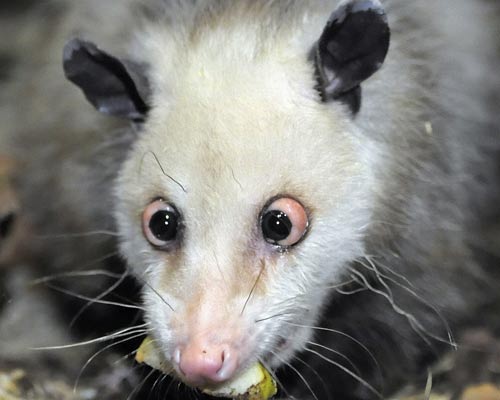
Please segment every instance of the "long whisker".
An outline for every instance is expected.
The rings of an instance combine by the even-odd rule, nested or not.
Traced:
[[[375,357],[371,351],[361,342],[352,336],[348,334],[341,331],[330,328],[314,326],[303,325],[286,321],[283,322],[293,326],[320,331],[328,332],[332,333],[348,338],[364,350],[369,356],[373,362],[380,374],[381,374],[381,369],[380,365]]]
[[[325,288],[330,289],[335,289],[340,288],[347,285],[354,283],[355,283],[355,280],[353,279],[351,279],[345,282],[341,282],[334,285],[328,286]]]
[[[428,346],[432,348],[432,345],[428,338],[424,334],[426,333],[425,329],[415,317],[414,315],[402,309],[397,305],[393,299],[390,294],[376,288],[371,285],[363,274],[357,271],[353,270],[351,271],[360,278],[362,282],[370,291],[383,297],[387,300],[392,307],[395,312],[400,315],[406,318],[412,328],[418,335]],[[429,336],[432,335],[428,332]]]
[[[354,289],[349,291],[345,291],[340,289],[336,289],[336,292],[342,295],[347,295],[345,296],[352,295],[369,290],[369,289],[365,287],[360,287],[362,288]]]
[[[329,389],[324,380],[318,372],[311,366],[308,363],[297,356],[294,356],[294,359],[301,363],[303,365],[311,371],[321,383],[323,387],[328,399],[332,399]]]
[[[83,306],[80,309],[73,318],[70,323],[70,329],[82,314],[93,304],[99,301],[115,290],[116,288],[120,286],[128,275],[128,271],[126,269],[121,277],[112,285],[93,299],[92,299]]]
[[[335,366],[340,369],[360,383],[364,386],[379,398],[383,399],[382,395],[371,385],[365,380],[341,364],[332,360],[320,353],[305,346],[306,351],[316,355],[327,362]]]
[[[155,370],[151,370],[141,382],[134,389],[127,398],[126,400],[131,400],[136,393],[139,392],[147,381],[155,372]]]
[[[458,346],[455,340],[451,331],[449,324],[437,307],[432,304],[424,298],[416,293],[416,291],[412,289],[414,287],[405,277],[400,277],[411,286],[411,288],[404,285],[403,284],[388,276],[379,272],[374,262],[370,258],[366,258],[370,264],[372,268],[368,267],[363,263],[359,263],[364,267],[375,272],[380,281],[382,276],[385,280],[386,279],[404,290],[409,293],[418,300],[435,312],[436,314],[443,323],[447,332],[448,338],[448,343],[456,350]],[[399,275],[397,274],[388,267],[386,267],[380,264],[383,268],[394,274],[394,275],[399,277]]]
[[[49,239],[60,239],[86,237],[98,235],[104,235],[116,237],[119,237],[119,234],[116,232],[105,230],[97,230],[93,231],[83,232],[77,233],[62,233],[46,235],[34,235],[34,239],[46,240]]]
[[[243,315],[244,312],[248,303],[254,292],[260,280],[264,270],[265,266],[265,265],[263,262],[261,265],[261,268],[257,277],[253,285],[245,302],[241,311],[240,316]]]
[[[73,388],[74,392],[78,389],[79,382],[83,373],[87,367],[94,359],[107,350],[113,347],[128,341],[135,339],[144,335],[146,331],[145,328],[138,332],[140,333],[134,334],[135,332],[130,333],[132,336],[126,338],[110,344],[100,349],[91,356],[85,363],[80,370],[78,374]]]
[[[145,311],[144,307],[142,307],[135,305],[104,300],[98,300],[94,298],[88,297],[75,292],[70,291],[55,285],[51,284],[46,284],[46,286],[53,290],[81,300],[91,301],[98,304],[117,306],[118,307],[131,309],[135,309]]]
[[[410,287],[415,288],[415,287],[409,279],[403,275],[395,271],[391,268],[377,261],[377,264],[395,276],[403,281]],[[374,258],[376,258],[375,256],[365,255],[364,257],[372,267],[375,267],[375,263]]]
[[[306,342],[313,346],[315,346],[330,352],[336,355],[337,355],[343,359],[353,368],[354,372],[358,374],[359,375],[361,374],[359,368],[345,355],[338,351],[323,345],[310,341]]]
[[[58,273],[36,279],[29,283],[32,285],[35,285],[67,277],[75,277],[98,276],[108,276],[114,278],[118,278],[122,276],[122,274],[118,274],[105,270],[100,269],[96,270],[86,270],[86,268],[106,260],[118,254],[119,253],[115,251],[104,255],[90,261],[84,264],[79,266],[76,270],[60,273]]]
[[[171,389],[173,384],[176,381],[173,379],[169,379],[169,383],[166,389],[164,398],[166,399],[169,397],[167,396]],[[162,382],[163,384],[166,380],[166,375]]]
[[[296,313],[290,312],[286,313],[280,313],[276,314],[266,317],[261,318],[254,321],[256,323],[262,322],[268,320],[275,318],[276,318],[289,315],[293,315]]]
[[[138,275],[133,276],[143,284],[143,285],[148,287],[154,294],[158,296],[161,301],[173,312],[175,312],[174,308],[170,305],[160,293],[151,285],[143,278]]]
[[[296,303],[300,303],[300,298],[304,296],[305,295],[299,294],[292,297],[287,298],[277,303],[273,304],[273,307],[275,307],[279,309],[281,308],[285,308],[288,304],[289,306],[293,306],[294,309],[298,308]]]
[[[142,303],[134,301],[133,301],[127,297],[121,295],[115,292],[116,293],[112,293],[109,295],[120,300],[125,304],[135,305],[138,309],[143,310],[145,310],[145,307],[141,306]],[[140,313],[138,313],[135,322],[137,322],[137,318],[141,317],[140,316]]]
[[[133,356],[134,356],[134,358],[137,353],[138,349],[134,349],[134,350],[124,355],[113,362],[113,365],[116,365]],[[147,330],[144,330],[146,331],[142,334],[147,334]]]
[[[122,337],[130,334],[130,331],[136,329],[144,328],[151,324],[146,323],[132,327],[129,327],[111,334],[103,336],[93,339],[76,343],[66,345],[54,346],[40,347],[30,348],[30,350],[40,351],[51,350],[57,350],[73,348],[87,346],[93,344],[105,342],[113,339]]]
[[[167,377],[167,376],[163,374],[159,374],[155,381],[151,387],[150,392],[147,399],[149,400],[154,392],[156,387],[161,385],[165,380]]]
[[[374,293],[380,295],[386,299],[392,307],[396,313],[406,318],[412,328],[427,345],[432,348],[433,347],[430,341],[425,335],[437,341],[451,345],[453,344],[442,338],[437,336],[425,329],[425,328],[418,320],[414,315],[406,311],[397,305],[394,300],[391,296],[391,293],[387,293],[374,287],[369,282],[364,275],[355,269],[351,269],[352,272],[361,279],[362,283],[367,287]]]
[[[294,367],[291,363],[287,362],[276,354],[275,352],[271,351],[271,355],[272,354],[282,363],[294,371],[299,378],[301,379],[306,386],[309,392],[311,393],[315,400],[319,400],[312,388],[303,375],[299,372],[297,368]]]
[[[84,277],[103,276],[113,278],[119,278],[123,274],[113,273],[107,270],[99,269],[94,270],[90,270],[78,271],[67,272],[55,274],[48,276],[42,277],[31,281],[30,284],[34,286],[37,285],[49,282],[63,278],[74,277]],[[101,258],[95,261],[98,262],[103,260]],[[117,253],[112,253],[113,256]]]

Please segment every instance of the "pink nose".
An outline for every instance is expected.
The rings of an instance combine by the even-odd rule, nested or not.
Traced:
[[[179,370],[184,377],[185,381],[194,386],[199,386],[205,384],[210,384],[219,383],[228,380],[233,377],[238,365],[237,357],[234,351],[227,345],[202,343],[197,340],[177,349],[174,358],[174,362],[176,362]]]

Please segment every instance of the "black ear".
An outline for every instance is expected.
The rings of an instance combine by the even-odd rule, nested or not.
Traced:
[[[63,55],[63,65],[65,74],[68,79],[82,89],[86,97],[95,108],[101,112],[111,115],[128,118],[134,121],[143,121],[149,108],[146,102],[149,90],[148,83],[144,75],[143,67],[134,63],[120,60],[104,52],[91,43],[74,38],[65,45]]]
[[[324,101],[335,100],[341,100],[349,103],[354,112],[358,111],[360,104],[360,84],[380,68],[387,54],[390,40],[390,31],[384,9],[378,0],[350,0],[342,3],[332,14],[317,44],[315,58],[319,82],[319,88]]]

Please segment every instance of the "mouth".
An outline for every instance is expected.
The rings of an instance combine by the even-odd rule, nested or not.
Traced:
[[[261,363],[257,362],[230,379],[219,383],[207,384],[204,381],[201,385],[189,383],[189,386],[199,388],[205,393],[214,397],[229,398],[237,400],[267,400],[274,396],[277,392],[277,385],[271,375]],[[165,374],[170,375],[174,372],[174,369],[168,361],[163,357],[161,352],[156,347],[153,339],[147,337],[136,352],[136,360],[140,363],[144,363],[155,369],[159,370]],[[180,376],[183,374],[176,374]]]

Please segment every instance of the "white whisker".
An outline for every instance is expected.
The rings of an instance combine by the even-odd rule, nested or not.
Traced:
[[[32,286],[49,282],[63,278],[74,277],[86,277],[101,276],[113,278],[118,278],[122,276],[122,274],[114,273],[106,270],[100,269],[96,269],[98,270],[93,270],[75,271],[55,274],[36,279],[30,282]],[[118,253],[112,253],[113,256]],[[102,260],[100,258],[97,262]]]
[[[110,344],[104,347],[93,354],[85,363],[80,370],[78,374],[72,391],[76,392],[80,379],[87,366],[97,357],[104,352],[109,349],[113,347],[126,342],[137,338],[143,336],[146,332],[145,328],[137,334],[132,334],[132,336],[126,338]]]
[[[96,303],[119,287],[123,282],[128,275],[128,271],[126,269],[121,277],[114,283],[112,285],[97,296],[95,298],[91,299],[83,306],[80,309],[73,318],[70,323],[70,327],[72,327],[76,321],[84,312],[87,309],[93,304]]]
[[[302,381],[306,386],[309,392],[311,393],[315,400],[319,400],[312,388],[303,375],[299,372],[297,368],[294,367],[291,363],[287,362],[276,354],[275,352],[271,351],[271,355],[272,354],[282,363],[294,371],[296,374]]]
[[[371,259],[367,258],[367,260],[370,264],[371,268],[367,266],[363,263],[359,263],[366,268],[375,272],[378,277],[382,277],[386,279],[404,290],[435,312],[444,325],[448,336],[448,342],[445,341],[445,343],[449,344],[456,350],[458,346],[453,337],[449,324],[437,307],[433,305],[423,297],[417,294],[415,290],[411,289],[415,287],[404,277],[400,277],[411,286],[411,288],[403,285],[403,284],[388,276],[379,272],[375,264]],[[380,265],[384,268],[395,275],[398,276],[398,275],[388,267],[384,267],[381,263]]]
[[[91,298],[87,296],[79,294],[51,284],[46,285],[51,289],[67,295],[76,298],[98,304],[109,305],[115,306],[123,308],[134,309],[144,311],[144,307],[142,307],[135,305],[104,300],[102,300],[95,298]]]
[[[62,233],[46,235],[38,235],[34,236],[34,239],[39,239],[43,240],[52,239],[60,239],[73,238],[86,237],[98,235],[104,235],[116,237],[119,237],[119,234],[116,232],[105,230],[97,230],[93,231],[76,233]]]
[[[297,356],[294,356],[294,359],[301,363],[303,365],[311,371],[321,383],[327,396],[327,398],[331,400],[332,398],[330,394],[330,392],[324,380],[318,372],[311,366],[308,363]]]
[[[262,322],[268,320],[275,318],[281,317],[284,316],[294,315],[296,313],[290,312],[286,313],[280,313],[276,314],[266,317],[261,318],[254,321],[256,323]]]
[[[320,353],[307,347],[304,348],[308,352],[316,355],[327,362],[337,367],[360,383],[364,386],[379,398],[382,399],[382,395],[371,385],[365,380],[341,364],[332,360]]]
[[[428,346],[432,348],[432,345],[428,338],[428,337],[440,342],[447,344],[453,347],[457,347],[455,343],[449,340],[444,339],[434,334],[425,328],[415,316],[409,312],[406,311],[397,305],[392,296],[392,292],[385,292],[374,287],[373,287],[362,273],[353,269],[350,270],[362,281],[359,283],[363,283],[367,287],[374,293],[380,295],[386,299],[392,307],[396,313],[406,318],[412,328]],[[383,286],[387,288],[387,283]]]
[[[155,370],[151,370],[146,376],[133,390],[127,398],[126,400],[131,400],[136,393],[140,390],[141,390],[144,385],[149,378],[155,373]]]
[[[175,312],[174,308],[170,305],[160,293],[151,285],[143,278],[138,275],[135,275],[135,278],[140,281],[143,285],[148,287],[168,308],[170,308],[171,311]]]
[[[56,346],[51,346],[30,348],[30,350],[39,351],[53,350],[57,350],[73,348],[87,346],[93,344],[105,342],[113,339],[125,336],[129,334],[135,329],[146,328],[150,323],[144,323],[144,324],[126,328],[117,332],[97,338],[72,344]],[[136,333],[139,331],[135,331],[131,333]]]
[[[332,353],[337,355],[345,360],[354,370],[360,376],[360,372],[358,367],[346,356],[340,352],[333,349],[329,347],[310,341],[306,342],[313,346],[315,346],[328,351]]]
[[[367,353],[374,363],[380,374],[381,373],[381,369],[380,365],[371,351],[362,343],[358,340],[352,336],[341,331],[330,328],[315,326],[305,325],[284,321],[286,323],[293,326],[320,331],[333,333],[345,337],[349,339],[359,346]]]

